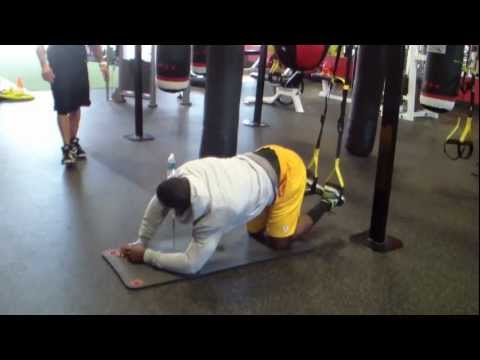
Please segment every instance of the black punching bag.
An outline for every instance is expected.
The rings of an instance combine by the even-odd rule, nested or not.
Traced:
[[[208,46],[206,85],[206,89],[204,105],[204,125],[200,153],[200,157],[214,156],[217,157],[230,157],[236,155],[241,89],[242,85],[243,63],[243,45],[216,45],[212,46]]]
[[[360,45],[357,57],[357,67],[355,72],[356,76],[353,90],[351,111],[348,135],[346,145],[347,150],[353,155],[365,157],[369,156],[374,146],[380,107],[384,84],[385,59],[384,56],[384,46],[372,45]]]
[[[185,90],[189,84],[190,72],[191,50],[190,45],[159,45],[157,48],[157,84],[160,89],[167,92],[177,92]]]
[[[194,45],[193,48],[193,72],[196,74],[200,75],[204,75],[206,74],[207,62],[207,46],[205,45]]]
[[[455,100],[458,94],[460,83],[465,45],[428,45],[425,71],[420,98],[420,103],[427,109],[439,113],[443,113],[453,110],[455,104]]]

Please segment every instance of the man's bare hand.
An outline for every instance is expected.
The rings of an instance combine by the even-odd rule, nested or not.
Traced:
[[[55,76],[52,70],[48,64],[45,64],[42,69],[42,78],[46,81],[50,83],[53,83]]]
[[[145,249],[144,245],[140,244],[136,244],[134,245],[130,245],[122,246],[120,250],[121,254],[121,256],[126,257],[130,262],[139,264],[145,262],[143,261],[145,250]]]

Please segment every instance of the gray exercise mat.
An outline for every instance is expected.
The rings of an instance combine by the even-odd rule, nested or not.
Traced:
[[[109,263],[127,288],[134,289],[144,288],[156,285],[160,285],[182,280],[193,279],[210,274],[246,265],[275,259],[298,254],[313,250],[314,246],[311,242],[295,242],[290,250],[274,251],[254,240],[247,235],[239,235],[238,233],[222,240],[219,247],[213,256],[202,269],[200,272],[193,276],[180,275],[156,269],[148,265],[142,264],[133,264],[124,258],[119,256],[119,249],[113,249],[105,250],[102,254],[103,258]],[[164,240],[156,244],[151,244],[153,249],[168,252],[173,252],[172,239]],[[180,252],[185,250],[192,237],[182,237],[175,240],[175,249]]]

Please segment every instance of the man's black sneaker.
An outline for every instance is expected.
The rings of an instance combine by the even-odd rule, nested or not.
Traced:
[[[72,138],[71,145],[72,146],[75,156],[80,160],[85,160],[86,158],[86,154],[82,147],[80,146],[78,138],[74,138],[73,140]]]
[[[73,151],[71,146],[66,144],[62,148],[62,159],[61,163],[64,165],[71,165],[75,163],[76,161],[75,155]]]

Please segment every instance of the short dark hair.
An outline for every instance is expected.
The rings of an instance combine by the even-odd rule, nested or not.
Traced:
[[[190,197],[190,185],[188,179],[184,178],[171,178],[164,181],[158,186],[156,191],[158,200],[165,206],[170,208],[179,209],[186,209],[191,206]]]

